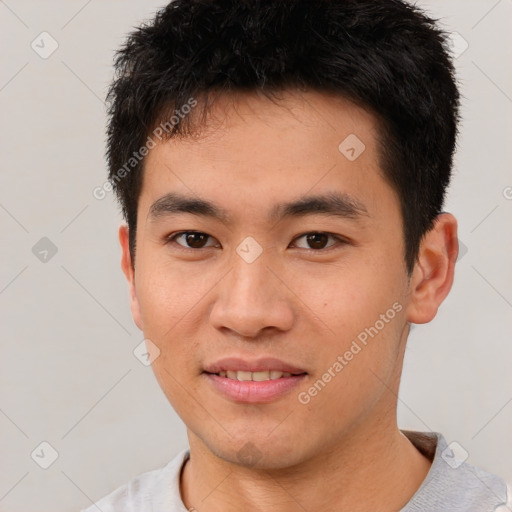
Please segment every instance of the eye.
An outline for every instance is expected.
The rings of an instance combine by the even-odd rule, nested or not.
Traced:
[[[220,247],[218,243],[207,244],[208,239],[215,240],[214,238],[204,232],[192,231],[183,231],[169,235],[166,239],[167,243],[175,243],[185,249],[197,250],[210,247]],[[308,246],[295,245],[301,248],[316,252],[325,251],[336,245],[349,243],[342,238],[325,232],[310,232],[295,238],[295,241],[303,239]],[[327,245],[329,239],[335,240],[333,244]]]
[[[309,247],[300,247],[309,250],[318,251],[328,249],[336,244],[336,242],[330,245],[326,245],[329,239],[330,238],[342,244],[348,243],[341,238],[331,234],[323,232],[310,232],[312,233],[307,233],[296,238],[295,240],[305,239],[305,243],[309,245]]]
[[[206,233],[194,231],[184,231],[173,234],[167,237],[167,240],[170,244],[175,242],[179,245],[187,249],[201,249],[207,247],[215,247],[215,244],[211,245],[206,245],[207,240],[212,237]],[[181,243],[177,240],[181,240],[184,242]]]

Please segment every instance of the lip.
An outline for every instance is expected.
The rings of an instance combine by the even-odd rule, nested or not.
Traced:
[[[270,370],[274,370],[296,374],[300,374],[307,373],[306,370],[290,364],[276,358],[268,357],[258,359],[252,361],[236,357],[230,357],[221,359],[211,364],[205,365],[204,372],[211,374],[219,373],[221,371],[238,371],[236,370],[254,372]]]
[[[236,402],[243,403],[268,403],[276,400],[284,396],[297,386],[307,377],[306,373],[299,375],[293,375],[289,377],[282,377],[278,379],[265,381],[240,381],[205,372],[204,374],[217,391],[218,391],[225,397]]]

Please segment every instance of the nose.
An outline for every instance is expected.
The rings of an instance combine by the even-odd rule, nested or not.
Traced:
[[[210,314],[210,323],[219,330],[228,330],[237,335],[247,338],[256,338],[265,330],[287,331],[292,327],[294,320],[293,295],[282,281],[286,279],[275,277],[280,273],[268,267],[266,259],[262,255],[255,261],[248,263],[236,255],[231,271],[219,283],[215,302]]]

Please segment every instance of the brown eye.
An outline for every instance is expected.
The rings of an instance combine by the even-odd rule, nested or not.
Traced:
[[[318,250],[327,249],[331,247],[336,244],[336,242],[329,245],[327,245],[329,238],[336,240],[339,242],[343,242],[342,240],[335,236],[328,233],[320,232],[312,232],[300,236],[295,240],[305,239],[307,246],[305,247],[301,247],[299,244],[298,247],[306,249],[313,250]]]
[[[200,232],[189,231],[187,232],[181,232],[174,235],[169,238],[169,241],[175,241],[180,245],[186,248],[195,249],[200,249],[206,247],[210,247],[213,245],[206,245],[209,238],[212,238],[208,234]],[[182,242],[178,241],[182,239]]]
[[[310,234],[306,235],[306,239],[311,248],[316,249],[321,249],[325,248],[325,247],[328,242],[328,240],[329,236],[323,233],[313,233],[315,234]]]

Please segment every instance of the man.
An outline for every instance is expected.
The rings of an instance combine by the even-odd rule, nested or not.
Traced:
[[[160,11],[152,22],[133,32],[116,59],[117,74],[110,91],[108,142],[109,176],[128,224],[121,227],[122,267],[129,283],[133,318],[143,332],[156,377],[167,398],[186,425],[190,447],[163,468],[145,473],[91,506],[87,511],[298,511],[490,511],[506,504],[507,490],[502,479],[457,460],[441,434],[400,431],[395,415],[403,357],[410,324],[431,322],[452,285],[458,249],[456,219],[441,209],[450,177],[457,126],[459,97],[444,35],[424,13],[401,1],[211,0],[176,0]]]

